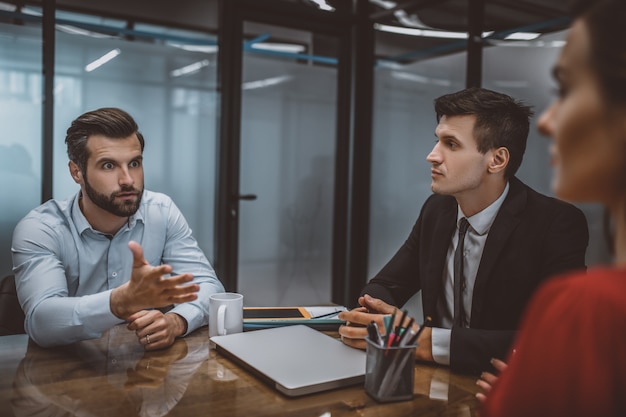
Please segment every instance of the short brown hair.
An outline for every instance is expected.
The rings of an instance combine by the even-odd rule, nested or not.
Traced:
[[[78,165],[81,171],[85,172],[89,154],[86,146],[88,138],[92,135],[97,134],[101,134],[110,138],[125,138],[135,133],[139,140],[142,153],[144,149],[144,137],[138,130],[138,126],[134,119],[126,112],[118,108],[101,108],[99,109],[87,112],[75,119],[67,130],[65,141],[67,145],[67,153],[70,160]]]

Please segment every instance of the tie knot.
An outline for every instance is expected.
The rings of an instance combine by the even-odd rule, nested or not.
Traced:
[[[468,221],[465,217],[462,217],[459,221],[458,227],[460,236],[461,235],[464,235],[470,225]]]

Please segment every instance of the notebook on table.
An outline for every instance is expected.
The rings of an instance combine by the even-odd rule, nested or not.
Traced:
[[[288,307],[244,307],[243,320],[243,326],[244,330],[253,330],[292,325],[303,324],[318,330],[326,330],[333,331],[338,329],[340,325],[346,323],[338,317],[339,312],[348,310],[343,306],[334,306],[310,306]]]
[[[230,358],[287,396],[297,396],[364,383],[365,370],[365,352],[345,345],[339,340],[304,325],[294,325],[253,331],[221,336],[215,336],[210,339],[216,346],[217,351]]]

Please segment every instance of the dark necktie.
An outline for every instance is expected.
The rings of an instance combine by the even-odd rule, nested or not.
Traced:
[[[465,312],[463,306],[463,290],[465,286],[464,278],[463,263],[464,241],[466,232],[469,226],[468,220],[464,217],[460,219],[458,228],[459,230],[459,236],[457,247],[454,256],[454,326],[459,327],[464,327],[465,319]]]

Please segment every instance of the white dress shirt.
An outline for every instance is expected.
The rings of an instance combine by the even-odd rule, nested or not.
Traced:
[[[432,328],[432,352],[435,362],[442,364],[449,365],[450,361],[450,348],[451,328],[453,323],[454,309],[454,255],[458,242],[458,225],[461,218],[466,217],[468,221],[470,225],[465,236],[463,259],[463,269],[466,283],[463,295],[463,307],[465,311],[465,320],[464,327],[470,327],[473,291],[477,273],[489,230],[495,219],[500,208],[508,193],[509,187],[508,181],[503,193],[490,205],[477,214],[467,218],[458,206],[457,221],[457,226],[451,240],[448,250],[443,275],[443,296],[438,299],[437,310],[441,320],[442,328]]]

